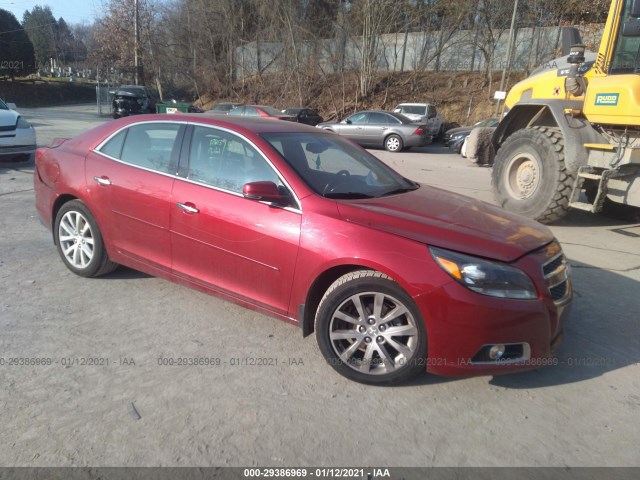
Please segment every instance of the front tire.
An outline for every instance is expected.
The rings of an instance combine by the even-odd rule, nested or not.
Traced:
[[[424,370],[427,351],[427,339],[423,319],[413,300],[396,282],[380,272],[369,270],[360,270],[343,275],[331,285],[321,300],[317,311],[315,328],[318,345],[327,362],[341,375],[358,382],[377,385],[394,384],[408,381]]]
[[[564,217],[569,207],[569,200],[575,176],[567,170],[564,159],[564,140],[560,129],[548,127],[532,127],[520,130],[512,134],[503,144],[497,152],[492,173],[492,184],[495,198],[498,204],[506,209],[544,223],[549,223]]]
[[[61,207],[56,216],[54,224],[54,236],[58,251],[65,265],[75,274],[85,277],[95,277],[112,272],[118,265],[110,261],[105,248],[101,233],[93,216],[84,203],[78,200],[72,200]]]
[[[384,145],[386,150],[393,153],[402,151],[404,147],[403,141],[399,135],[393,134],[385,138]]]

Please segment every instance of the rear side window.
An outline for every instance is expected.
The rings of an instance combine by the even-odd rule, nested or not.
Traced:
[[[390,123],[389,118],[386,114],[377,112],[373,112],[369,114],[368,123],[371,124],[386,124]]]
[[[108,142],[104,144],[100,150],[100,152],[113,158],[120,159],[122,151],[122,147],[126,136],[126,130],[123,130],[110,139]]]
[[[126,163],[140,167],[164,173],[171,173],[171,165],[177,138],[181,125],[168,123],[147,123],[134,125],[122,131],[105,143],[99,150],[102,153]]]

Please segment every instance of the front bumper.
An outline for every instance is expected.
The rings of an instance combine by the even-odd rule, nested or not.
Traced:
[[[461,151],[462,146],[466,137],[456,137],[454,138],[449,140],[447,144],[448,147],[451,152],[460,153]]]
[[[9,156],[25,154],[30,154],[34,152],[36,148],[37,148],[35,144],[30,145],[22,145],[4,146],[0,145],[0,156]]]
[[[559,257],[550,254],[549,246],[526,256],[514,263],[531,277],[539,293],[538,300],[520,300],[491,297],[474,293],[453,280],[439,289],[414,298],[424,316],[428,341],[428,357],[425,361],[425,369],[431,373],[450,376],[492,375],[529,370],[557,364],[554,354],[562,339],[563,327],[570,314],[573,294],[568,269],[563,277],[552,260]],[[504,345],[513,355],[491,360],[486,354],[492,346]],[[545,273],[542,265],[551,265],[555,270],[551,273]]]
[[[36,139],[35,130],[32,128],[20,128],[8,131],[4,131],[0,132],[0,156],[5,156],[27,154],[33,153],[37,147],[36,144]]]

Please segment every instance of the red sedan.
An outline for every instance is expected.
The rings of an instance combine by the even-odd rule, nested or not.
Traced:
[[[349,379],[372,384],[405,382],[422,370],[445,375],[494,374],[529,369],[551,364],[573,296],[568,265],[559,245],[546,227],[493,206],[406,179],[361,148],[339,136],[296,123],[253,119],[147,115],[112,121],[53,147],[37,150],[34,177],[37,211],[50,230],[63,262],[73,272],[86,278],[107,274],[120,264],[198,288],[300,326],[303,336],[315,332],[320,349],[329,364]]]
[[[228,116],[235,116],[256,117],[290,121],[297,122],[298,120],[296,116],[292,114],[287,114],[271,106],[255,105],[241,105],[228,112]]]

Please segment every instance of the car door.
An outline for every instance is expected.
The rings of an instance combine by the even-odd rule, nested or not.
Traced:
[[[133,125],[118,132],[89,153],[85,162],[85,177],[92,208],[99,224],[104,225],[105,234],[119,253],[146,264],[169,271],[171,264],[169,225],[171,202],[170,196],[177,168],[180,145],[186,125],[172,122],[146,122]]]
[[[194,126],[183,149],[182,159],[187,163],[184,173],[175,182],[172,195],[171,226],[173,269],[175,274],[194,282],[252,302],[279,313],[287,313],[300,236],[301,214],[295,203],[289,208],[276,207],[242,197],[243,184],[253,181],[274,181],[282,190],[287,188],[273,167],[250,141],[230,132],[210,127]]]
[[[337,124],[337,133],[358,143],[366,142],[364,131],[367,122],[368,114],[367,112],[359,112],[347,118],[344,123]]]
[[[365,128],[366,143],[369,145],[381,146],[384,142],[385,135],[389,127],[390,121],[393,119],[388,115],[382,112],[370,112],[368,118],[367,124]]]

